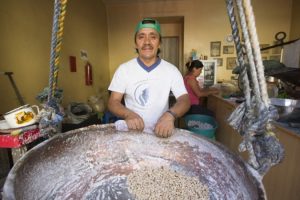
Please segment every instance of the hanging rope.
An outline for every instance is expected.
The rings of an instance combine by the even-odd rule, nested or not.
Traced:
[[[67,0],[55,0],[54,7],[54,15],[53,19],[52,36],[51,43],[50,64],[49,85],[48,103],[49,102],[53,99],[55,94],[55,90],[57,89],[58,76],[59,66],[60,53],[62,41],[63,32],[63,28],[66,11],[66,6]]]
[[[258,39],[256,31],[254,16],[250,1],[251,0],[236,0],[241,28],[244,39],[244,43],[246,54],[243,54],[238,33],[238,23],[235,16],[233,0],[226,0],[228,14],[237,51],[238,63],[241,69],[240,77],[242,75],[243,89],[246,102],[240,105],[231,115],[228,120],[230,125],[243,136],[243,140],[239,147],[240,151],[248,150],[249,156],[249,164],[255,168],[263,176],[270,168],[272,166],[280,162],[283,158],[284,151],[281,145],[272,131],[272,127],[270,123],[278,115],[275,107],[269,105],[269,101],[266,86],[264,74],[264,68],[261,57]],[[249,82],[248,72],[251,79]],[[250,82],[252,87],[250,93]],[[245,62],[246,59],[248,63]]]
[[[40,112],[38,117],[39,121],[39,127],[41,134],[46,136],[50,136],[59,131],[59,126],[63,118],[63,114],[60,108],[59,104],[61,100],[62,96],[62,91],[57,88],[58,77],[60,56],[62,41],[64,22],[66,12],[66,8],[67,0],[55,0],[54,5],[54,11],[52,32],[51,39],[50,65],[49,82],[49,88],[44,90],[38,97],[40,100],[45,98],[47,96],[47,102],[43,107],[42,111]]]
[[[245,121],[244,117],[244,113],[248,113],[252,106],[251,105],[251,101],[250,90],[249,81],[247,73],[247,70],[245,66],[244,56],[243,49],[240,38],[239,33],[238,25],[234,12],[233,0],[228,0],[227,3],[227,10],[232,30],[232,34],[234,39],[234,41],[236,48],[237,53],[238,63],[241,69],[240,72],[241,76],[243,79],[243,90],[245,98],[245,104],[240,104],[236,110],[233,116],[235,116],[234,118],[230,118],[229,121],[231,121],[231,125],[235,126],[235,129],[242,130],[244,129],[242,121]]]
[[[258,79],[261,95],[261,99],[265,106],[268,108],[269,104],[269,100],[268,97],[266,84],[264,74],[264,68],[263,63],[261,57],[260,49],[258,39],[255,22],[253,11],[250,1],[251,0],[243,0],[244,4],[247,21],[248,24],[251,41],[253,53],[255,60],[256,68],[258,75],[257,77]],[[241,0],[238,0],[239,4],[241,4]],[[240,5],[240,6],[242,10],[242,5]]]

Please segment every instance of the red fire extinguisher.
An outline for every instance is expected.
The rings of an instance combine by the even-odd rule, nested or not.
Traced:
[[[93,81],[92,76],[92,67],[90,63],[88,61],[85,66],[85,79],[86,85],[92,85]]]

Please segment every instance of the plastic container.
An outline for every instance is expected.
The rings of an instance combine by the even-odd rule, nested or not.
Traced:
[[[215,139],[215,133],[218,126],[216,121],[213,117],[206,115],[194,114],[190,114],[192,115],[186,115],[184,118],[187,129],[192,132],[198,134],[205,136],[212,139]],[[209,127],[206,127],[202,126],[202,128],[198,126],[196,126],[197,122],[199,122],[199,124],[209,125]]]

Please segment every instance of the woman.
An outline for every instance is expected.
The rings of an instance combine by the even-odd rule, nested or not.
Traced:
[[[201,61],[197,60],[193,60],[192,62],[188,62],[186,65],[188,71],[184,78],[184,80],[185,86],[188,92],[190,101],[191,103],[191,107],[189,111],[185,114],[202,114],[207,115],[214,116],[214,113],[206,108],[202,105],[202,101],[200,101],[200,99],[202,100],[202,97],[206,97],[211,94],[217,94],[219,93],[218,89],[214,88],[200,88],[199,83],[196,78],[201,74],[203,68],[203,64]]]

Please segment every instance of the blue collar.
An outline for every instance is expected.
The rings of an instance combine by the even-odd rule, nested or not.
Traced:
[[[161,60],[158,56],[156,62],[150,66],[146,66],[139,58],[140,57],[137,57],[137,61],[140,66],[145,70],[148,72],[152,71],[154,69],[161,63]]]

